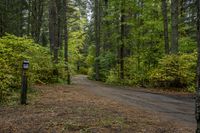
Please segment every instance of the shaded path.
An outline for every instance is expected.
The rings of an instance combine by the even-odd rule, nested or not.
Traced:
[[[163,119],[171,120],[176,121],[176,122],[185,124],[187,126],[191,127],[195,127],[194,103],[194,98],[188,96],[180,97],[172,95],[157,94],[146,91],[144,89],[128,88],[130,89],[119,87],[115,87],[102,84],[103,83],[88,80],[86,76],[82,75],[77,75],[79,76],[74,77],[74,84],[83,88],[81,89],[86,89],[97,95],[104,96],[109,98],[131,106],[135,106],[142,109],[153,112],[161,114]]]

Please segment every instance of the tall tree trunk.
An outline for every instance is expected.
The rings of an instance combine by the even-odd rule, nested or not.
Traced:
[[[181,18],[184,17],[184,6],[185,2],[184,1],[186,0],[180,0],[180,13],[179,13]]]
[[[165,47],[165,53],[168,54],[169,54],[169,44],[168,29],[168,18],[167,11],[168,13],[167,6],[168,8],[166,0],[162,0],[162,9],[163,19],[164,29],[164,33]]]
[[[58,42],[58,27],[57,29],[58,25],[58,21],[57,23],[58,18],[57,9],[56,2],[55,0],[51,0],[50,2],[49,9],[50,7],[49,12],[50,17],[49,20],[49,24],[50,42],[53,49],[54,60],[53,60],[56,65],[58,62],[58,49],[59,51]]]
[[[58,34],[58,47],[61,48],[62,48],[62,36],[63,34],[62,35],[63,31],[62,33],[64,27],[63,26],[63,20],[62,22],[64,15],[63,17],[63,12],[64,4],[61,2],[64,2],[60,0],[56,0],[57,10],[58,18],[57,22],[58,24],[57,28],[58,32],[57,30]]]
[[[124,10],[125,6],[125,0],[122,0],[121,3],[121,38],[120,53],[120,79],[122,79],[123,81],[124,77],[124,44],[125,30],[125,23],[124,25],[125,19],[125,13],[124,15],[125,11],[125,8]]]
[[[4,28],[3,23],[3,12],[0,12],[0,37],[3,36],[4,31],[3,28]]]
[[[32,14],[31,19],[31,33],[34,39],[37,43],[39,43],[41,31],[42,21],[42,19],[44,11],[44,0],[33,0],[32,3],[32,12],[31,16]]]
[[[67,16],[67,4],[66,0],[63,0],[64,12],[64,17],[63,15],[64,19],[64,39],[65,43],[64,48],[64,52],[65,62],[67,74],[67,83],[70,84],[71,82],[69,68],[68,53],[68,28],[67,23],[68,25]]]
[[[19,36],[23,36],[23,32],[24,20],[23,8],[24,4],[23,6],[24,2],[25,1],[21,1],[20,4],[20,11],[19,15],[20,13],[20,18],[19,31]]]
[[[99,71],[100,67],[99,59],[100,51],[100,9],[99,11],[100,7],[99,4],[99,0],[95,0],[95,36],[96,50],[95,65],[95,78],[96,80],[100,80],[100,75]]]
[[[106,8],[108,7],[108,0],[104,0]]]
[[[171,42],[171,53],[173,54],[177,54],[178,52],[178,20],[179,22],[178,18],[179,14],[178,16],[179,11],[178,13],[179,0],[171,0],[171,17],[172,23],[171,28],[172,26]]]
[[[196,113],[195,111],[197,123],[197,128],[196,133],[200,133],[200,1],[198,0],[197,1],[197,42],[198,52],[198,56],[197,71],[197,88],[196,103],[196,107],[195,109]]]
[[[110,48],[109,43],[109,31],[110,33],[108,26],[109,28],[109,21],[108,20],[104,20],[104,24],[103,22],[105,29],[105,31],[103,35],[104,35],[103,39],[104,37],[103,46],[103,50],[106,51]],[[104,13],[104,17],[106,17],[108,14],[108,0],[104,0],[105,9]]]
[[[28,17],[27,30],[27,35],[30,35],[30,31],[31,19],[31,8],[32,10],[31,5],[32,1],[31,3],[32,0],[28,0]]]
[[[55,21],[52,17],[52,12],[53,14],[52,9],[52,2],[54,1],[50,1],[49,4],[49,35],[50,47],[50,51],[52,55],[53,53],[54,39],[54,32],[53,21]]]

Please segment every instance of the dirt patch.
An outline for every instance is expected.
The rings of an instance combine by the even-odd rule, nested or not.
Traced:
[[[107,98],[95,95],[88,91],[83,90],[82,88],[74,85],[69,86],[61,85],[52,85],[50,86],[35,86],[34,88],[39,92],[38,96],[33,100],[28,103],[30,104],[26,106],[16,105],[18,106],[0,107],[0,132],[3,133],[11,132],[12,133],[25,133],[29,132],[34,133],[42,132],[40,133],[46,133],[53,132],[51,133],[70,132],[98,132],[102,133],[111,132],[124,132],[131,133],[129,132],[146,133],[191,133],[195,130],[178,124],[172,121],[165,121],[161,119],[156,113],[152,113],[139,109],[121,104],[117,102]]]

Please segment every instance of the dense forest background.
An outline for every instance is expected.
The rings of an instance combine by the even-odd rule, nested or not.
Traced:
[[[196,0],[100,0],[11,0],[0,0],[0,38],[0,101],[5,101],[16,88],[20,88],[20,82],[21,64],[24,59],[28,59],[30,62],[29,79],[30,83],[49,83],[62,82],[66,81],[70,84],[71,75],[76,73],[87,74],[92,79],[118,85],[130,85],[148,87],[181,88],[178,90],[194,91],[195,87],[197,54],[196,27],[197,13]]]

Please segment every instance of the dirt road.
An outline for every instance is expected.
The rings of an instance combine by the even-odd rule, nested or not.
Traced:
[[[88,80],[86,76],[80,75],[73,78],[73,84],[71,85],[58,84],[48,85],[38,85],[33,87],[34,93],[28,93],[28,106],[23,106],[19,104],[0,106],[0,133],[89,133],[87,132],[96,133],[192,133],[195,131],[194,108],[194,100],[190,97],[181,97],[174,95],[166,95],[153,93],[144,89],[114,87],[98,82]]]
[[[75,85],[81,86],[84,89],[86,89],[96,94],[97,95],[104,96],[109,98],[131,106],[133,106],[149,111],[156,113],[159,113],[162,118],[184,124],[187,126],[196,128],[195,127],[195,123],[194,106],[194,98],[191,96],[181,96],[166,94],[158,94],[150,92],[144,89],[132,88],[114,87],[102,84],[103,83],[88,80],[86,76],[82,75],[77,75],[73,80]]]

